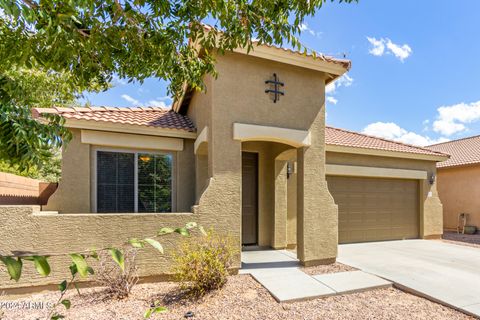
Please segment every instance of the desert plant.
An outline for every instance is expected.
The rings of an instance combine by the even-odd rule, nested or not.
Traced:
[[[128,297],[132,289],[138,281],[138,269],[136,263],[136,256],[138,252],[138,248],[129,248],[124,250],[124,266],[123,271],[117,263],[113,261],[108,253],[103,252],[99,253],[99,261],[97,269],[96,267],[95,279],[96,283],[101,286],[106,288],[106,293],[109,298],[122,299]]]
[[[30,252],[17,252],[11,255],[0,255],[0,260],[3,264],[0,268],[0,272],[6,272],[10,276],[11,280],[19,281],[22,275],[23,266],[25,261],[31,261],[39,274],[45,277],[49,276],[51,272],[50,264],[48,260],[53,256],[69,256],[72,262],[69,268],[71,275],[71,279],[62,281],[58,286],[60,294],[58,300],[49,309],[46,319],[51,320],[64,319],[63,315],[57,312],[57,308],[63,305],[66,310],[70,309],[71,305],[71,300],[63,299],[69,288],[74,287],[80,295],[77,283],[77,277],[84,278],[95,274],[94,269],[89,265],[90,259],[99,260],[99,253],[103,254],[108,252],[112,259],[119,267],[123,272],[125,269],[125,255],[122,249],[111,247],[104,247],[96,250],[87,250],[75,253],[62,253],[38,255],[34,255]],[[141,239],[133,238],[129,240],[124,244],[140,250],[148,244],[163,254],[163,247],[155,238],[161,237],[173,233],[177,233],[183,236],[190,236],[191,230],[197,228],[202,234],[206,235],[202,226],[198,226],[195,222],[187,222],[184,227],[175,228],[165,227],[161,228],[156,235],[148,238]],[[164,311],[159,306],[154,312]]]
[[[175,279],[181,283],[181,287],[189,294],[193,296],[200,296],[212,290],[220,289],[227,281],[229,273],[229,269],[232,265],[234,257],[237,251],[232,238],[214,233],[213,231],[209,231],[204,237],[193,239],[183,242],[178,252],[174,254],[174,264],[173,271],[175,275]]]

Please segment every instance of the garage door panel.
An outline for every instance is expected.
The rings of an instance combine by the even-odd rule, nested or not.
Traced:
[[[339,243],[389,240],[409,238],[417,238],[419,234],[419,199],[418,180],[385,179],[346,177],[339,177],[329,176],[327,178],[329,189],[339,208]]]

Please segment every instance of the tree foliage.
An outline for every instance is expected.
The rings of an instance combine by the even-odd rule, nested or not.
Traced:
[[[306,16],[312,16],[327,0],[219,0],[213,1],[169,0],[71,0],[67,1],[47,0],[0,0],[0,59],[0,79],[5,79],[7,72],[13,70],[36,70],[46,78],[53,77],[60,86],[49,95],[50,104],[62,104],[85,91],[106,89],[113,76],[140,82],[149,77],[161,78],[169,81],[169,93],[176,96],[185,82],[197,89],[203,88],[202,77],[205,73],[214,74],[214,52],[223,52],[239,47],[252,48],[252,39],[256,38],[258,43],[282,46],[288,44],[301,49],[301,45],[295,36],[301,31],[300,26]],[[0,84],[2,123],[0,138],[1,150],[0,157],[25,166],[49,155],[45,151],[49,144],[59,145],[68,138],[61,121],[52,117],[48,126],[33,123],[29,108],[38,104],[38,101],[25,101],[20,94],[26,90],[17,81],[13,82],[13,89],[6,90],[9,84],[1,80]],[[213,28],[204,28],[204,21],[212,21]],[[348,3],[358,0],[337,0]]]

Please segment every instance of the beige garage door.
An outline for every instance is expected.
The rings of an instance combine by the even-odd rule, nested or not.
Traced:
[[[344,243],[389,240],[413,238],[419,238],[419,200],[418,181],[414,180],[363,178],[329,176],[327,178],[329,189],[339,209],[339,243]]]

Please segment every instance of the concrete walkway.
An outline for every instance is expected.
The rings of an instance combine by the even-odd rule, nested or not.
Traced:
[[[249,274],[253,277],[268,290],[277,301],[282,302],[290,302],[321,297],[367,290],[370,289],[391,286],[391,283],[385,280],[361,271],[345,272],[312,276],[305,273],[299,268],[299,264],[294,254],[284,250],[264,250],[260,251],[250,251],[242,252],[242,268],[239,273],[245,274]]]
[[[431,240],[405,240],[399,241],[380,242],[340,245],[338,261],[369,273],[374,274],[394,282],[396,286],[462,311],[473,316],[480,317],[480,249]]]

